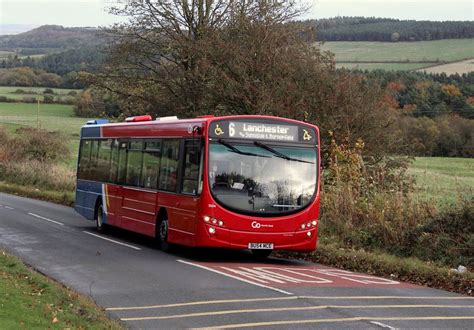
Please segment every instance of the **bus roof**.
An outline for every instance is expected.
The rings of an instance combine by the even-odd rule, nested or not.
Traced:
[[[129,117],[127,122],[110,123],[106,120],[97,120],[89,121],[86,125],[81,128],[81,138],[109,138],[132,137],[142,137],[146,138],[157,137],[194,137],[197,131],[203,132],[208,123],[215,120],[238,119],[262,119],[281,120],[289,123],[302,124],[317,128],[311,124],[285,118],[268,116],[248,115],[226,116],[216,117],[212,115],[206,115],[190,119],[179,119],[176,117],[162,117],[155,120],[149,120],[147,116]],[[138,121],[129,118],[136,118],[141,117]]]

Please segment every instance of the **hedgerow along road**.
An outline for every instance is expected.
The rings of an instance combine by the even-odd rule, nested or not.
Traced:
[[[155,248],[152,239],[118,230],[112,230],[105,234],[96,233],[93,223],[83,219],[70,208],[49,203],[0,193],[0,246],[48,276],[90,297],[106,309],[111,317],[120,319],[126,328],[339,328],[471,328],[474,320],[474,298],[362,274],[354,273],[317,264],[273,258],[264,261],[256,262],[248,252],[181,248],[172,253],[165,253]]]

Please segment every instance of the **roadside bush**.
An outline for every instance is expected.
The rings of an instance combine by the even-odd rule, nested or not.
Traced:
[[[49,132],[45,130],[33,128],[21,128],[17,130],[18,137],[14,139],[12,143],[15,144],[15,149],[22,150],[24,154],[24,158],[28,160],[36,160],[40,162],[49,162],[59,160],[63,160],[69,157],[69,150],[67,146],[67,141],[59,132]]]
[[[461,264],[468,267],[471,271],[474,270],[474,201],[471,197],[470,199],[462,201],[460,205],[439,214],[429,217],[424,224],[414,229],[405,236],[404,241],[403,255],[414,256],[426,261],[431,261],[435,260],[447,265],[455,267]]]
[[[22,128],[17,130],[16,135],[9,135],[4,129],[0,129],[0,180],[20,186],[32,186],[40,190],[50,190],[62,192],[69,192],[74,190],[75,180],[75,172],[57,163],[57,161],[69,158],[69,150],[67,146],[67,139],[58,133],[32,128]]]
[[[323,187],[324,191],[321,196],[321,220],[320,232],[322,236],[330,236],[337,237],[341,242],[350,246],[367,249],[380,249],[391,252],[397,252],[403,245],[400,239],[419,226],[433,210],[427,205],[415,202],[411,195],[414,185],[413,179],[406,174],[408,159],[402,158],[362,159],[364,145],[362,141],[358,141],[355,145],[343,144],[339,145],[333,140],[328,152],[329,163],[323,178]]]
[[[0,180],[13,183],[22,186],[34,186],[41,190],[68,191],[73,191],[75,186],[75,172],[60,165],[44,163],[36,160],[31,160],[27,162],[9,162],[1,165],[0,176]]]

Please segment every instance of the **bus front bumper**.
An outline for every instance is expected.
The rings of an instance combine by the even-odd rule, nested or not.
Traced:
[[[248,232],[229,229],[225,228],[206,225],[204,235],[201,235],[202,239],[197,245],[205,247],[219,247],[237,249],[248,249],[250,243],[268,243],[273,244],[273,249],[278,250],[288,250],[304,252],[314,251],[316,249],[317,237],[317,228],[293,232],[282,232],[278,233],[264,232]]]

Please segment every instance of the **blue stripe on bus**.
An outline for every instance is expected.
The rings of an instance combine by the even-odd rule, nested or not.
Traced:
[[[77,212],[89,220],[94,220],[94,215],[96,203],[98,199],[102,200],[103,192],[103,184],[97,182],[82,180],[78,180],[77,185],[75,203],[75,211]],[[104,223],[106,223],[106,216],[104,216]]]
[[[89,127],[85,126],[86,127],[82,127],[81,132],[81,138],[100,138],[101,136],[101,127],[99,126],[93,126]]]

